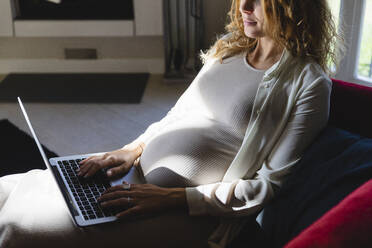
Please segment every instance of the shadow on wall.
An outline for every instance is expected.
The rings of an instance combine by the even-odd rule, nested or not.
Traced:
[[[216,39],[216,35],[221,34],[225,32],[224,28],[227,22],[227,14],[230,9],[231,5],[231,1],[221,0],[204,0],[204,8],[205,26],[205,30],[204,49],[209,48],[213,44]]]

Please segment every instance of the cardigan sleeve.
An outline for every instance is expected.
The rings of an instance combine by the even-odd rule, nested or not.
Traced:
[[[262,209],[264,204],[273,197],[276,190],[282,183],[293,167],[300,159],[305,150],[325,126],[328,120],[329,112],[329,102],[331,87],[331,83],[328,78],[323,77],[317,79],[304,90],[298,98],[292,110],[285,128],[261,167],[257,172],[254,178],[246,180],[240,179],[233,182],[223,182],[195,187],[186,188],[186,194],[190,215],[240,216],[250,215],[256,213]]]

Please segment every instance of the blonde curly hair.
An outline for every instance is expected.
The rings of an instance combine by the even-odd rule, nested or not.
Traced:
[[[265,21],[264,28],[266,33],[280,45],[285,48],[295,57],[310,57],[322,67],[324,71],[331,74],[333,65],[337,68],[342,55],[345,49],[342,36],[338,32],[330,9],[326,0],[261,0],[261,5],[263,9]],[[239,8],[241,0],[232,0],[231,8],[228,14],[229,22],[225,28],[230,35],[218,39],[212,47],[205,53],[200,54],[204,62],[210,58],[217,58],[222,62],[223,59],[239,54],[246,51],[251,52],[255,49],[257,43],[257,39],[247,37],[244,32],[244,25]]]

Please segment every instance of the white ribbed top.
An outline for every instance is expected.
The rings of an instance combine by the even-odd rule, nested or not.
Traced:
[[[246,62],[245,55],[243,54],[225,60],[222,64],[217,61],[211,62],[204,67],[170,112],[159,122],[152,124],[140,138],[146,143],[146,147],[141,157],[141,166],[147,182],[165,187],[184,186],[193,186],[221,181],[225,173],[241,146],[251,113],[252,107],[258,86],[262,79],[264,71],[254,69]]]

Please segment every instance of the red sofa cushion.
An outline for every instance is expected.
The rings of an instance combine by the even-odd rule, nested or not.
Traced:
[[[348,196],[337,205],[286,245],[285,248],[297,248],[316,247],[320,248],[367,247],[371,247],[372,213],[372,179],[371,179]]]
[[[372,87],[364,86],[333,79],[330,107],[330,115],[329,124],[336,127],[347,130],[351,132],[359,134],[366,137],[372,138],[372,116],[371,112],[372,102]]]

